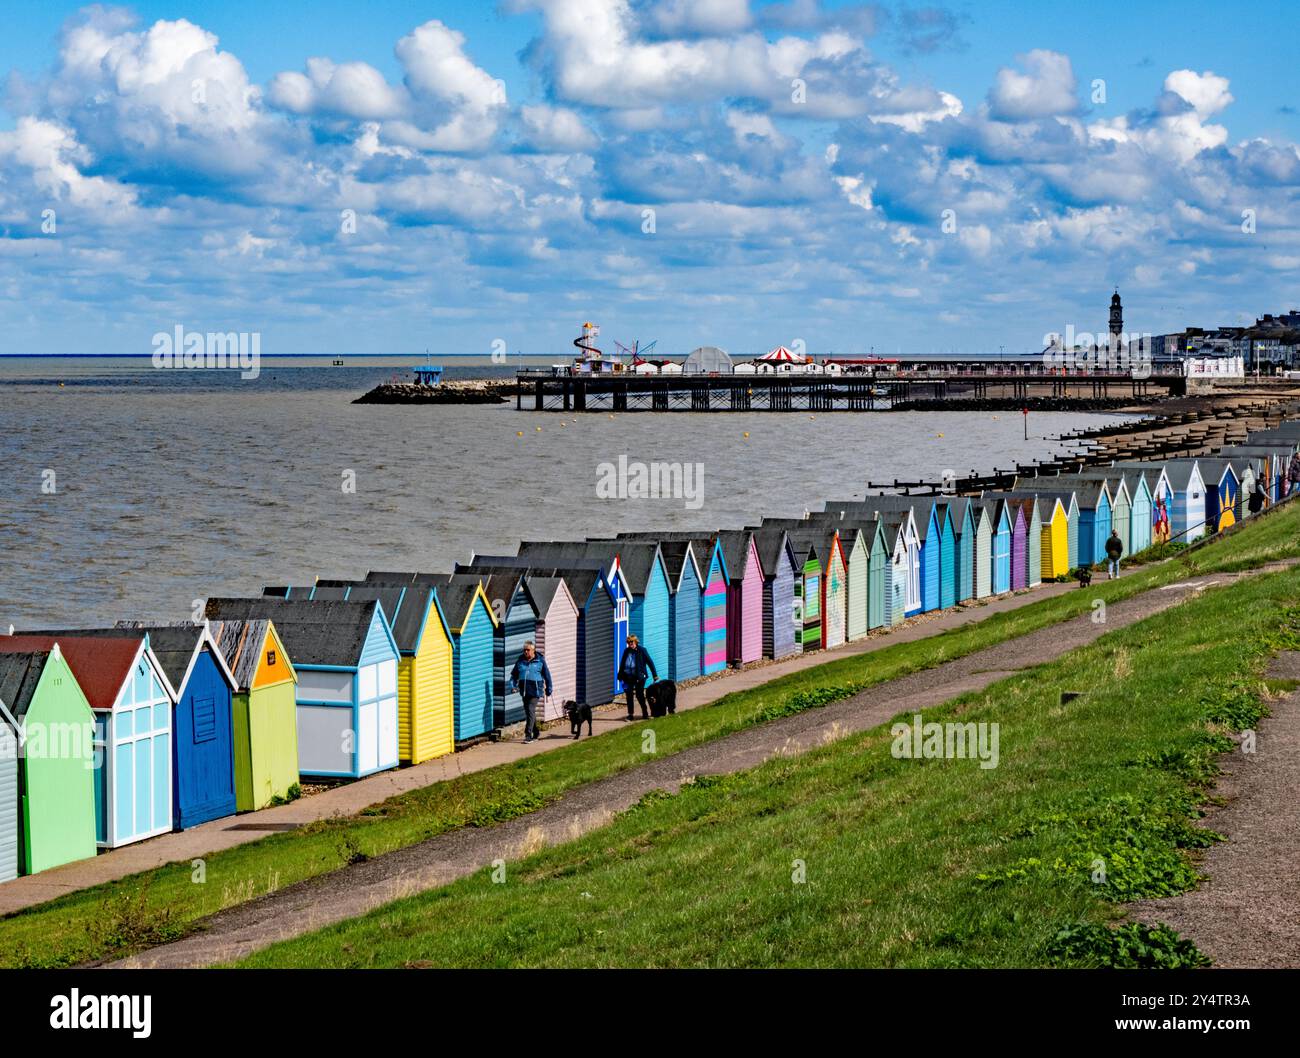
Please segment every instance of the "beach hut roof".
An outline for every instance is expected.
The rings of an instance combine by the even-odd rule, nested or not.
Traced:
[[[655,560],[660,554],[659,543],[649,534],[633,535],[620,533],[617,538],[588,538],[585,544],[589,556],[594,555],[605,559],[612,569],[615,559],[631,593],[642,595],[647,589]]]
[[[674,539],[659,542],[660,551],[674,591],[679,587],[688,564],[693,568],[697,582],[704,583],[693,544],[690,539]]]
[[[0,637],[0,652],[51,652],[57,641],[61,652],[74,672],[76,679],[92,708],[100,710],[112,709],[123,686],[131,674],[136,661],[146,647],[146,638],[143,634],[101,638],[79,632],[58,637],[42,634],[23,634]],[[160,673],[163,683],[167,682],[166,674]]]
[[[261,661],[263,645],[269,637],[277,642],[279,638],[275,632],[273,622],[268,619],[233,619],[221,621],[209,621],[209,631],[215,644],[224,657],[227,666],[233,677],[236,693],[246,692],[251,689]],[[292,660],[281,642],[281,654],[294,680],[297,676],[292,667]]]
[[[1184,492],[1189,486],[1194,468],[1197,466],[1198,460],[1194,458],[1161,460],[1159,461],[1135,461],[1126,463],[1127,466],[1146,468],[1158,468],[1164,470],[1172,488]]]
[[[787,530],[774,527],[769,529],[758,529],[752,530],[757,547],[760,562],[766,577],[771,578],[776,576],[783,552],[789,555],[792,562],[793,554],[789,544]]]
[[[726,550],[722,545],[722,541],[719,533],[713,532],[667,531],[663,532],[630,533],[620,534],[618,539],[636,541],[655,540],[660,546],[665,541],[689,541],[692,545],[694,555],[698,564],[712,559],[711,554],[716,546],[720,551],[724,579],[730,579],[730,570]],[[739,561],[739,568],[743,570],[744,556],[742,551]]]
[[[178,695],[188,679],[193,667],[204,647],[209,647],[217,666],[229,684],[234,687],[235,679],[222,652],[212,638],[206,623],[181,622],[166,624],[150,624],[132,621],[118,621],[114,630],[105,630],[104,634],[112,634],[112,631],[144,632],[148,634],[150,647],[171,684]]]
[[[584,608],[597,584],[604,582],[606,566],[601,559],[580,559],[561,565],[554,565],[542,560],[534,562],[520,556],[479,555],[474,557],[470,569],[482,575],[505,570],[523,570],[530,579],[535,577],[563,579],[571,595],[579,609]]]
[[[356,665],[367,639],[374,615],[382,608],[377,601],[289,600],[263,597],[259,598],[209,598],[204,612],[210,620],[262,618],[274,621],[277,632],[295,665]]]
[[[47,650],[32,650],[0,654],[0,710],[4,711],[11,724],[16,728],[22,724],[51,652]]]
[[[545,615],[549,610],[557,593],[568,593],[568,589],[563,577],[557,576],[537,576],[526,570],[528,587],[538,611],[539,617]]]

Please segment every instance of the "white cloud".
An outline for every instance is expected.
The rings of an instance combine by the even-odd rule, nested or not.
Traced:
[[[1021,121],[1075,113],[1078,108],[1077,83],[1069,57],[1060,53],[1043,49],[1035,49],[1019,57],[1024,73],[1005,66],[999,70],[989,94],[990,115],[998,120]]]
[[[577,112],[567,108],[538,105],[521,107],[520,116],[525,129],[525,137],[529,145],[544,151],[563,151],[580,152],[592,150],[599,142]]]

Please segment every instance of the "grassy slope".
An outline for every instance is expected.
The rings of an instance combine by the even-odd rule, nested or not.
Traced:
[[[1002,763],[986,771],[970,760],[903,761],[892,757],[888,725],[793,759],[778,758],[748,772],[689,786],[676,796],[652,795],[602,830],[510,865],[505,883],[494,884],[488,871],[253,955],[244,965],[259,967],[486,966],[990,966],[1087,965],[1105,962],[1094,933],[1111,943],[1115,934],[1093,928],[1076,933],[1072,952],[1061,953],[1059,931],[1114,916],[1116,901],[1183,891],[1197,881],[1186,851],[1214,839],[1196,826],[1196,803],[1216,769],[1215,756],[1234,745],[1222,732],[1257,722],[1265,657],[1279,647],[1300,647],[1300,582],[1294,572],[1264,575],[1216,590],[1038,668],[927,713],[925,720],[999,721]],[[1184,942],[1163,947],[1163,959],[1197,957]],[[1087,695],[1062,706],[1060,691],[1086,687]],[[798,860],[806,866],[806,883],[792,881]],[[1099,862],[1106,867],[1104,885],[1091,877]]]
[[[65,965],[127,953],[181,936],[205,916],[280,888],[466,825],[489,825],[533,810],[571,788],[643,763],[639,725],[514,764],[501,766],[399,795],[358,815],[315,823],[291,833],[275,835],[207,857],[205,883],[194,884],[189,862],[170,865],[70,895],[0,920],[0,967]],[[1071,592],[915,642],[894,644],[869,654],[835,660],[656,723],[659,753],[673,753],[765,720],[786,706],[793,696],[831,686],[860,687],[917,671],[1069,618],[1088,609],[1094,597],[1114,601],[1163,583],[1229,566],[1233,568],[1300,554],[1300,511],[1286,510],[1246,526],[1230,537],[1172,561],[1140,569],[1115,582],[1097,581],[1089,592]]]

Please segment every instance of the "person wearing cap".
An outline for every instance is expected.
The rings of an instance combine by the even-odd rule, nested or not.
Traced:
[[[639,643],[637,634],[630,634],[619,664],[619,672],[625,688],[628,722],[634,719],[634,697],[639,702],[642,719],[649,719],[645,691],[647,670],[654,679],[658,678],[654,663],[647,651]]]

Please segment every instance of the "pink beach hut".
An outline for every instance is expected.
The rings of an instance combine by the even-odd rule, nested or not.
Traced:
[[[559,720],[564,714],[563,703],[568,700],[578,700],[577,685],[578,632],[579,610],[564,579],[560,577],[545,577],[529,576],[527,585],[539,612],[534,637],[537,652],[545,657],[553,682],[553,695],[543,703],[541,721]]]
[[[727,530],[719,533],[718,538],[730,576],[727,587],[727,661],[733,665],[744,665],[761,659],[763,650],[763,592],[765,579],[754,533],[749,530]]]

